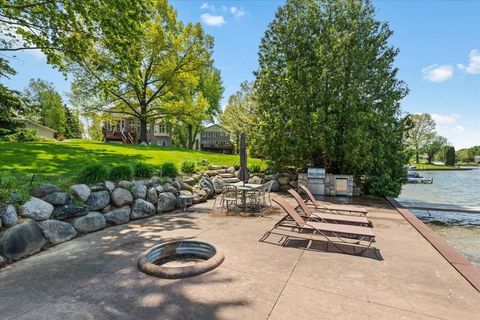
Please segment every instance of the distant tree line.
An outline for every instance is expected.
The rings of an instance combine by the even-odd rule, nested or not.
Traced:
[[[461,149],[456,152],[456,160],[459,162],[470,163],[474,163],[475,159],[475,156],[479,156],[480,154],[480,146],[472,146],[474,147]]]

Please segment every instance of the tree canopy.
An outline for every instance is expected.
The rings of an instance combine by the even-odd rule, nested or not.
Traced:
[[[76,78],[73,87],[74,95],[88,97],[89,101],[95,96],[94,104],[87,106],[95,111],[118,112],[137,118],[141,124],[140,141],[147,141],[147,123],[163,117],[168,111],[166,107],[170,101],[178,101],[180,96],[189,96],[192,87],[198,86],[203,73],[213,65],[211,54],[213,47],[213,38],[205,34],[200,24],[184,24],[177,20],[176,13],[172,7],[165,0],[157,0],[148,20],[140,22],[139,28],[141,32],[136,36],[137,41],[126,50],[115,43],[124,39],[121,35],[115,39],[99,39],[91,50],[73,60],[70,69]],[[127,59],[129,63],[123,64]]]
[[[406,140],[408,145],[412,150],[415,155],[416,162],[418,163],[420,159],[420,155],[425,149],[428,144],[432,144],[432,141],[435,137],[435,130],[436,124],[429,113],[424,113],[422,114],[414,114],[409,116],[410,128],[408,131]]]
[[[388,40],[392,33],[387,23],[376,21],[373,5],[368,1],[304,0],[289,0],[284,6],[280,7],[262,39],[259,51],[259,66],[255,81],[257,103],[255,141],[264,155],[277,163],[304,166],[314,165],[324,167],[331,173],[353,174],[359,182],[364,182],[366,193],[382,195],[398,195],[405,177],[404,166],[407,160],[403,142],[406,125],[400,107],[400,100],[409,92],[404,82],[397,79],[397,70],[393,62],[399,50],[389,45]]]

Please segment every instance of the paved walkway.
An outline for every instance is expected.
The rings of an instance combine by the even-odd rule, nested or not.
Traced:
[[[477,319],[480,312],[480,295],[406,220],[383,200],[363,202],[368,206],[377,237],[376,248],[363,257],[323,251],[324,243],[315,241],[305,250],[306,241],[293,241],[286,247],[278,246],[276,237],[270,236],[268,244],[257,241],[281,216],[277,213],[261,218],[224,216],[212,212],[212,202],[197,207],[196,212],[177,215],[168,215],[134,222],[88,235],[60,245],[12,265],[0,271],[0,319],[275,319]],[[136,269],[136,261],[139,253],[158,242],[178,238],[195,238],[215,244],[224,252],[226,259],[220,267],[206,274],[182,280],[165,280],[147,276]]]

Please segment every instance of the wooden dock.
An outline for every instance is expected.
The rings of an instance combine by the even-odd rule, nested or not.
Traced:
[[[401,203],[403,207],[410,209],[424,210],[431,211],[438,211],[459,212],[476,214],[480,214],[480,207],[476,206],[452,205],[454,204],[442,204],[434,203],[418,202],[402,201]]]

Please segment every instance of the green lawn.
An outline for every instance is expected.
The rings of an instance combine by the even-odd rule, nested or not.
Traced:
[[[205,159],[212,165],[232,165],[239,162],[239,155],[228,155],[174,148],[142,146],[138,145],[109,144],[85,140],[74,140],[67,142],[6,143],[0,143],[0,172],[6,172],[15,176],[19,184],[29,184],[35,174],[34,185],[44,182],[51,182],[64,188],[73,183],[78,175],[79,171],[86,165],[94,163],[102,163],[107,165],[130,164],[140,161],[157,166],[168,161],[175,162],[180,170],[181,161],[188,160],[195,161],[199,159]],[[248,164],[258,164],[265,168],[266,164],[262,160],[249,158]]]
[[[416,166],[417,169],[422,170],[452,170],[459,169],[455,166],[439,165],[435,164],[423,163],[412,163],[411,166]]]

